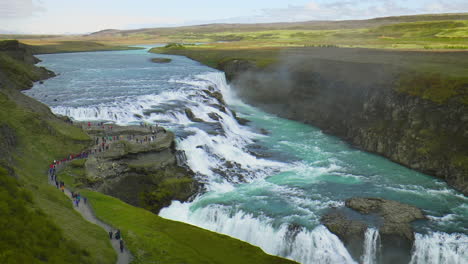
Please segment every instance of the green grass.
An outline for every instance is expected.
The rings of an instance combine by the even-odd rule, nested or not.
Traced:
[[[220,69],[221,65],[225,62],[237,59],[252,61],[257,67],[262,68],[272,65],[278,62],[280,51],[279,49],[254,49],[234,46],[229,49],[220,49],[208,46],[209,47],[201,46],[195,46],[189,45],[187,46],[174,48],[170,46],[167,48],[154,48],[149,51],[153,53],[171,54],[185,56],[202,63],[210,67]]]
[[[41,44],[34,42],[34,45],[31,45],[32,51],[33,49],[34,54],[43,54],[58,53],[77,52],[100,51],[130,50],[141,49],[136,47],[120,46],[108,45],[100,43],[88,41],[57,41],[59,42],[54,42],[43,44]]]
[[[296,263],[294,262],[265,254],[261,249],[241,241],[219,234],[207,231],[197,227],[182,223],[164,219],[143,209],[131,206],[115,198],[91,191],[81,190],[82,194],[87,197],[98,218],[110,224],[115,228],[121,229],[125,242],[136,258],[136,263],[171,263],[175,264],[182,263],[221,263],[229,264],[254,263],[258,264],[265,263],[271,264],[276,263]]]
[[[250,61],[259,68],[266,68],[272,66],[291,63],[290,58],[297,58],[308,59],[308,63],[317,63],[324,60],[350,62],[359,64],[366,63],[389,65],[398,69],[400,73],[395,82],[395,91],[421,97],[439,104],[443,104],[454,100],[468,105],[468,78],[465,73],[468,68],[468,52],[436,52],[383,50],[340,48],[252,48],[244,46],[240,43],[233,43],[225,46],[194,46],[190,45],[176,48],[153,48],[149,52],[187,56],[208,66],[222,70],[225,63],[236,59]],[[297,67],[307,70],[307,64],[297,65]]]
[[[202,32],[198,33],[174,30],[173,34],[167,36],[171,41],[185,43],[227,41],[231,43],[213,43],[208,45],[212,47],[223,48],[229,48],[229,46],[241,46],[251,48],[297,47],[326,46],[395,49],[441,50],[446,49],[468,49],[468,20],[443,20],[441,21],[421,21],[382,25],[374,27],[370,26],[359,28],[309,29],[279,29],[242,31],[230,30],[215,32]]]
[[[46,172],[51,161],[80,151],[88,145],[89,137],[77,128],[63,122],[53,116],[47,108],[38,102],[28,98],[19,91],[28,87],[32,81],[37,80],[34,71],[38,70],[30,64],[13,59],[8,55],[17,53],[22,56],[21,49],[14,47],[0,53],[0,79],[2,83],[0,90],[0,165],[0,209],[1,213],[0,228],[0,263],[116,263],[116,254],[112,248],[103,229],[86,221],[73,209],[71,201],[55,188],[48,184]],[[14,175],[16,179],[6,175],[5,168],[9,175]]]
[[[39,76],[37,72],[32,65],[28,65],[17,61],[6,54],[0,52],[0,69],[6,74],[8,78],[15,86],[23,88],[28,88],[31,84],[31,80],[38,80]]]
[[[81,150],[88,141],[76,141],[76,138],[68,138],[68,134],[77,136],[76,128],[63,123],[61,130],[54,130],[52,126],[47,126],[48,122],[58,122],[54,125],[59,126],[58,121],[46,121],[41,114],[31,112],[16,105],[0,92],[0,125],[7,126],[13,131],[17,142],[10,154],[14,157],[13,169],[25,191],[29,190],[32,200],[30,206],[42,213],[47,221],[44,225],[45,229],[48,225],[56,226],[57,234],[60,238],[61,243],[48,244],[46,237],[38,247],[42,245],[47,252],[64,251],[57,255],[62,259],[52,263],[63,263],[64,259],[70,263],[114,263],[116,256],[107,239],[105,231],[101,228],[84,220],[73,208],[70,200],[63,195],[60,191],[47,184],[46,170],[50,161]],[[39,236],[44,232],[43,228],[38,228],[29,234],[33,238],[36,232]],[[80,257],[75,259],[71,258],[77,251]],[[7,217],[8,221],[15,221],[15,217]],[[84,139],[87,135],[82,134],[78,139]],[[69,246],[61,248],[62,243]],[[24,219],[16,221],[30,221]],[[28,249],[21,249],[27,253]]]
[[[91,263],[89,258],[90,252],[86,249],[82,249],[75,243],[69,240],[64,240],[62,231],[49,218],[41,209],[35,207],[31,193],[20,187],[15,179],[9,175],[5,169],[0,167],[0,215],[1,213],[0,222],[1,233],[0,240],[0,263]]]
[[[402,75],[397,84],[396,90],[405,93],[416,96],[441,104],[445,104],[451,99],[461,102],[468,105],[468,76],[456,77],[445,76],[438,73],[418,73],[410,72],[410,73]]]
[[[25,43],[38,45],[51,44],[44,48],[44,52],[79,51],[83,49],[99,50],[101,43],[122,45],[147,43],[215,43],[210,45],[221,46],[226,44],[213,42],[223,41],[240,43],[245,47],[256,48],[330,46],[390,49],[421,50],[468,50],[468,12],[459,14],[431,14],[411,16],[387,17],[364,20],[342,21],[315,21],[291,23],[253,24],[217,24],[180,27],[107,31],[94,34],[79,36],[32,36],[28,39],[24,36],[20,36]]]

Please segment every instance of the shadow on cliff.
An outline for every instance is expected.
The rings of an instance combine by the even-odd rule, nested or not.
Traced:
[[[357,49],[325,48],[283,50],[279,62],[265,69],[250,67],[236,67],[244,70],[230,73],[224,68],[238,95],[248,102],[282,117],[313,125],[328,133],[339,137],[359,148],[382,155],[402,165],[443,179],[466,195],[468,191],[468,117],[468,105],[461,95],[468,84],[468,80],[453,75],[459,68],[439,62],[444,58],[451,59],[464,54],[431,54],[420,52],[404,52]],[[242,64],[236,59],[233,63]]]
[[[359,63],[340,61],[341,48],[320,49],[320,57],[315,53],[297,53],[293,51],[283,52],[279,63],[264,70],[252,70],[243,72],[236,77],[233,83],[239,95],[251,103],[259,104],[270,112],[279,113],[285,117],[308,122],[312,120],[314,124],[320,126],[317,122],[325,121],[331,118],[348,119],[363,109],[363,98],[370,98],[378,89],[380,96],[390,90],[398,71],[396,67],[392,65],[363,62]],[[381,114],[377,109],[373,114],[377,117]],[[340,136],[345,136],[341,130]],[[380,100],[385,99],[382,95]],[[349,54],[350,50],[345,50]]]

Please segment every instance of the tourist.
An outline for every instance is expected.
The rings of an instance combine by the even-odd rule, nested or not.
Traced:
[[[119,242],[120,246],[120,250],[122,254],[124,249],[124,244],[122,239],[121,238]]]

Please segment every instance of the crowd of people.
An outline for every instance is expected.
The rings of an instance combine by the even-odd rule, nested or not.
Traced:
[[[109,237],[111,240],[115,238],[115,239],[119,241],[119,245],[121,253],[123,253],[124,248],[124,244],[123,239],[121,235],[120,229],[117,229],[115,232],[115,234],[111,229],[109,232]]]
[[[84,204],[87,204],[87,198],[83,196],[83,197],[79,194],[81,193],[76,193],[72,191],[71,190],[71,195],[73,202],[74,203],[76,207],[80,207],[79,206],[81,199],[83,199]]]

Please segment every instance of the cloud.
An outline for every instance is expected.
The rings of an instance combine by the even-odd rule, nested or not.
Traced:
[[[468,10],[468,1],[454,1],[440,0],[438,1],[432,1],[428,3],[423,7],[420,9],[424,12],[435,12],[439,13],[452,12],[467,12]]]
[[[45,11],[45,9],[42,2],[37,0],[0,0],[0,19],[11,19],[29,17],[39,12]]]
[[[186,21],[186,25],[218,23],[260,23],[287,22],[327,20],[369,19],[369,18],[393,16],[410,15],[429,13],[451,13],[468,12],[468,0],[325,0],[314,0],[302,5],[289,5],[283,8],[269,8],[257,10],[255,15],[247,16],[234,17],[212,20],[204,20]]]
[[[81,34],[94,32],[105,29],[130,29],[146,27],[175,25],[176,24],[181,24],[183,20],[173,17],[131,16],[133,15],[99,15],[89,14],[85,17],[80,13],[75,14],[60,14],[60,16],[37,16],[30,19],[24,19],[15,23],[11,23],[9,30],[14,30],[18,33],[51,34]],[[59,23],[56,21],[62,21]]]
[[[311,1],[304,5],[299,6],[295,5],[290,5],[284,8],[266,9],[261,9],[255,19],[265,22],[282,21],[288,22],[310,20],[335,20],[358,19],[362,19],[378,17],[430,13],[468,12],[468,1],[464,0],[442,0],[422,1],[426,3],[415,2],[410,5],[411,1],[397,0],[338,0],[334,1]]]

